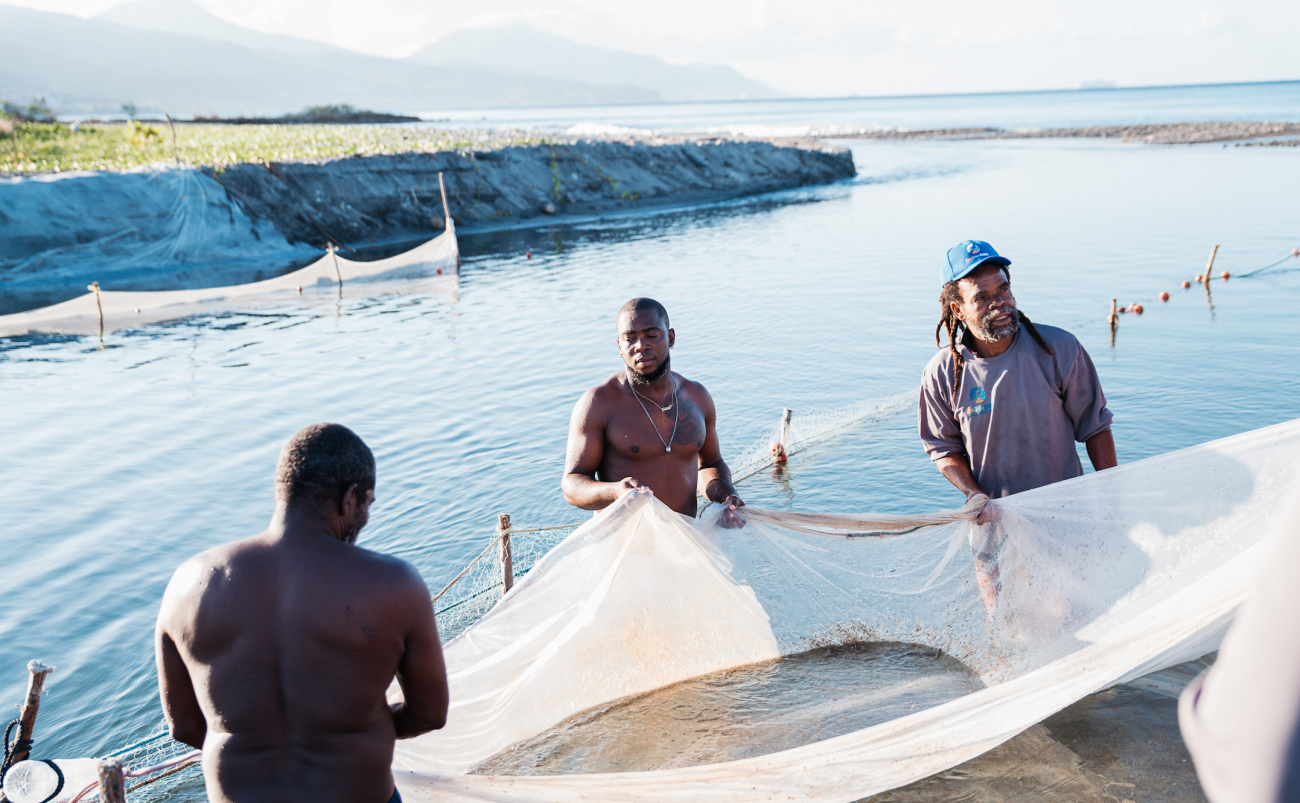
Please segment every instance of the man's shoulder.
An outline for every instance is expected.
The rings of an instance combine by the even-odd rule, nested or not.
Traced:
[[[1048,344],[1055,348],[1059,345],[1072,348],[1081,347],[1078,338],[1070,332],[1060,327],[1035,322],[1034,327]]]
[[[941,379],[946,376],[950,377],[953,363],[953,356],[950,350],[946,348],[939,348],[927,363],[923,371],[923,380],[932,381]]]

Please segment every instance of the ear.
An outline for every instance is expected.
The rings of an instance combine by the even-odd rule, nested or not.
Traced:
[[[671,328],[668,331],[668,337],[669,347],[672,348],[675,344],[675,330]]]
[[[955,318],[963,323],[966,323],[960,304],[956,302],[950,302],[950,309]]]
[[[354,483],[349,486],[340,499],[338,503],[338,511],[341,517],[346,521],[350,521],[355,517],[358,506],[357,495],[358,485]]]

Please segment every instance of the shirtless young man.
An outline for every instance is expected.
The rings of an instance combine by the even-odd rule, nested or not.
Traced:
[[[232,801],[376,803],[400,801],[390,768],[396,738],[408,738],[443,726],[448,708],[448,686],[429,590],[415,569],[400,559],[371,552],[353,544],[367,520],[375,483],[375,462],[370,450],[351,430],[336,424],[319,424],[301,430],[283,449],[276,472],[276,507],[269,527],[263,534],[217,547],[186,561],[174,574],[164,598],[156,630],[156,655],[164,710],[173,738],[202,750],[208,799],[217,803]],[[395,676],[405,695],[404,702],[387,704],[384,693]]]
[[[709,500],[727,505],[722,524],[729,527],[742,526],[733,512],[743,505],[731,482],[730,471],[722,458],[715,428],[715,408],[711,396],[701,384],[685,379],[671,370],[670,351],[676,339],[666,311],[660,303],[645,297],[626,302],[617,315],[618,347],[626,367],[583,395],[572,413],[562,490],[568,503],[587,510],[600,510],[615,501],[627,490],[648,489],[674,511],[692,517],[697,513],[697,490]]]

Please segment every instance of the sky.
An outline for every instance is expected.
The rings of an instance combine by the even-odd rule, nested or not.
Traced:
[[[799,96],[887,95],[1073,88],[1094,81],[1133,86],[1300,79],[1300,2],[1292,0],[1098,0],[1056,3],[1051,0],[992,0],[972,3],[955,0],[848,0],[477,0],[471,3],[436,0],[196,0],[213,15],[248,28],[321,41],[370,54],[402,57],[458,28],[522,23],[587,44],[654,55],[672,62],[725,63],[780,90]],[[88,17],[117,4],[119,0],[2,0],[9,4]]]

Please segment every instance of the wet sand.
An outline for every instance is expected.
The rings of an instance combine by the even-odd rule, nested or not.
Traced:
[[[526,775],[642,771],[700,765],[769,754],[848,733],[950,700],[983,687],[981,682],[958,661],[940,653],[906,644],[868,644],[815,650],[776,661],[700,678],[589,710],[490,759],[474,771],[479,774]],[[1177,726],[1177,698],[1187,683],[1211,662],[1204,660],[1175,667],[1085,698],[979,758],[913,784],[868,798],[869,803],[950,803],[955,800],[994,803],[1168,803],[1205,800]]]
[[[591,709],[488,760],[474,771],[482,775],[553,775],[575,773],[640,771],[701,765],[770,754],[846,734],[960,697],[984,686],[961,662],[933,649],[904,644],[878,643],[819,649],[781,659],[690,680],[646,694]]]
[[[865,799],[871,803],[950,803],[954,801],[979,801],[987,803],[1196,803],[1206,801],[1177,725],[1177,698],[1187,683],[1212,662],[1202,658],[1087,697],[995,749],[967,763],[905,787]]]

